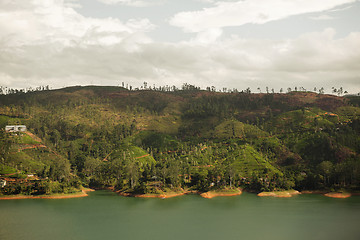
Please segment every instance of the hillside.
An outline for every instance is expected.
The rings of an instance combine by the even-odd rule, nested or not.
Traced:
[[[2,194],[24,193],[33,194],[76,191],[81,185],[100,188],[108,187],[132,193],[156,193],[183,188],[205,191],[218,188],[240,187],[258,191],[295,188],[299,190],[344,189],[358,192],[360,185],[360,119],[359,96],[344,97],[306,92],[293,92],[285,94],[254,94],[243,92],[225,93],[201,90],[197,88],[177,89],[138,90],[132,91],[119,87],[76,86],[62,89],[0,95],[0,178],[7,179],[8,184],[1,190]],[[29,132],[16,134],[4,132],[5,125],[26,125]]]

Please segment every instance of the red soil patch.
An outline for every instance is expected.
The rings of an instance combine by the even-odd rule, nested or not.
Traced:
[[[137,159],[143,158],[149,156],[150,156],[150,154],[148,154],[134,158]]]
[[[293,190],[295,191],[283,191],[275,192],[277,191],[273,192],[262,192],[258,194],[258,196],[263,197],[274,197],[283,198],[287,198],[297,195],[301,194],[300,192]]]
[[[45,195],[39,196],[18,196],[14,195],[12,196],[0,197],[0,200],[7,200],[26,199],[62,199],[77,198],[84,197],[88,196],[87,192],[90,192],[95,190],[89,189],[83,189],[81,193],[70,195],[60,195],[50,196],[52,195],[46,196]]]
[[[347,198],[351,197],[351,194],[349,193],[341,193],[332,192],[324,194],[324,196],[334,198]]]
[[[41,139],[30,132],[26,131],[25,133],[29,136],[35,141],[39,142],[43,142],[42,141]]]
[[[30,145],[32,144],[27,144],[25,145],[21,145],[23,146],[19,147],[18,152],[29,149],[40,148],[46,148],[48,147],[42,144],[36,144]]]
[[[210,199],[215,197],[224,196],[228,197],[229,196],[237,196],[242,194],[242,192],[239,188],[238,192],[215,192],[211,191],[203,193],[200,194],[201,197]]]

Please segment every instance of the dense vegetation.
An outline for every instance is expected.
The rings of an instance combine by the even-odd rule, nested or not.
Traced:
[[[186,188],[201,191],[222,188],[240,187],[256,191],[283,189],[317,189],[358,191],[360,186],[360,96],[342,97],[302,91],[298,92],[254,94],[248,91],[215,92],[210,88],[205,91],[191,85],[186,85],[180,90],[175,88],[131,90],[120,87],[72,87],[50,91],[48,87],[35,91],[13,91],[9,94],[0,96],[0,177],[9,183],[1,190],[2,194],[45,194],[61,192],[74,192],[81,186],[100,188],[110,188],[133,193],[160,193],[166,191],[175,191]],[[11,124],[26,124],[30,133],[5,133],[4,127]]]

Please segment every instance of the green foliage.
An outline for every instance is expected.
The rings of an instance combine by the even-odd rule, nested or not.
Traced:
[[[160,91],[151,89],[132,91],[118,87],[79,86],[56,90],[49,90],[0,96],[0,127],[13,123],[24,123],[36,137],[23,134],[9,134],[0,130],[0,173],[22,173],[13,185],[8,187],[7,193],[48,194],[74,191],[81,185],[103,188],[110,187],[133,193],[159,193],[182,188],[189,188],[202,191],[238,187],[246,187],[257,191],[294,188],[301,189],[349,188],[357,190],[360,185],[360,110],[357,105],[357,98],[344,98],[306,93],[274,94],[250,94],[251,91],[226,93],[211,91],[202,91],[191,85],[185,85],[183,90],[164,88]],[[28,179],[24,173],[34,173],[39,180],[28,185],[19,182]]]
[[[223,139],[234,138],[245,138],[245,124],[241,122],[234,120],[227,120],[215,127],[215,128],[212,134],[211,134],[213,138],[219,138]]]
[[[2,115],[0,113],[0,128],[2,128],[2,129],[7,125],[21,125],[24,121],[24,119]]]
[[[303,159],[311,161],[312,164],[315,164],[332,159],[335,161],[335,150],[331,143],[331,141],[327,134],[323,133],[315,133],[311,134],[308,134],[301,140],[295,145],[295,148],[299,154],[303,157]]]
[[[3,164],[0,164],[0,175],[12,174],[17,172],[17,170],[16,169]]]
[[[18,135],[14,137],[16,145],[17,144],[27,144],[29,145],[40,144],[39,142],[35,140],[31,137],[25,134],[20,133],[19,135],[18,133]]]
[[[179,142],[179,141],[172,136],[165,134],[157,132],[147,131],[143,131],[135,136],[133,142],[134,140],[134,143],[145,148],[157,149],[160,151],[170,150],[174,150],[178,148],[180,143]]]

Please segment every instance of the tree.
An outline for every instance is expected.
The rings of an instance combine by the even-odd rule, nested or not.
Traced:
[[[97,169],[101,164],[101,160],[99,159],[93,158],[89,156],[87,156],[84,163],[84,167],[83,172],[87,175],[85,176],[93,177]]]
[[[338,90],[338,95],[340,95],[340,97],[343,93],[343,88],[341,86]]]
[[[7,133],[1,129],[0,130],[0,160],[4,165],[7,159],[11,144],[11,142],[9,138],[8,137]]]
[[[333,93],[337,93],[337,89],[334,87],[332,87],[332,91]]]
[[[320,174],[324,176],[324,184],[325,186],[329,184],[329,179],[331,172],[332,174],[333,168],[333,164],[329,161],[322,161],[318,166],[318,167]]]
[[[61,181],[68,180],[70,176],[70,165],[69,161],[63,158],[59,158],[57,159],[51,163],[49,173],[49,177],[54,180],[59,181]]]
[[[52,135],[52,140],[56,148],[58,147],[60,142],[61,136],[60,132],[56,129],[54,129]]]
[[[195,170],[195,172],[191,174],[191,184],[201,191],[207,191],[209,187],[210,184],[208,180],[208,173],[207,169],[203,168],[200,168]]]
[[[130,187],[133,191],[134,190],[136,186],[141,175],[139,169],[139,162],[135,161],[132,157],[127,163],[125,166],[127,175],[128,183],[129,181]]]

